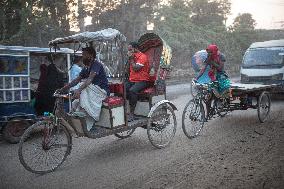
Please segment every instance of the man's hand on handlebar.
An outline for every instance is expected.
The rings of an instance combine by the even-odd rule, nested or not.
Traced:
[[[72,98],[75,99],[79,99],[80,97],[81,92],[78,88],[77,90],[75,90],[73,95]]]
[[[68,92],[69,91],[63,88],[59,88],[61,89],[57,89],[55,92],[55,94],[67,94]]]
[[[58,89],[55,91],[55,94],[62,94],[63,92],[62,88]]]

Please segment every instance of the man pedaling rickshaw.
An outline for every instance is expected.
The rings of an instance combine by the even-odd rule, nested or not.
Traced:
[[[204,66],[199,72],[196,78],[197,83],[209,83],[213,82],[214,84],[212,89],[217,98],[229,98],[230,81],[228,77],[228,76],[224,70],[224,66],[225,58],[223,54],[219,52],[217,45],[211,44],[206,49],[206,51],[207,55],[205,60],[203,56],[204,61],[203,62],[201,57],[197,57],[195,56],[199,56],[197,51],[197,55],[196,53],[193,58],[195,58],[200,59],[197,61],[202,61],[205,65]]]
[[[82,49],[83,63],[85,67],[83,68],[78,77],[73,80],[62,88],[57,91],[57,92],[61,93],[66,91],[75,86],[80,82],[79,87],[74,90],[74,94],[72,98],[75,99],[72,103],[73,111],[73,116],[84,116],[86,120],[87,126],[87,131],[95,131],[94,123],[99,120],[101,110],[102,102],[110,93],[109,89],[108,82],[105,71],[103,66],[96,58],[96,51],[91,47],[87,47]]]

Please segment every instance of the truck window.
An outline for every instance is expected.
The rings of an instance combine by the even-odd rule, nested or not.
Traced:
[[[270,49],[265,48],[261,49],[256,49],[248,50],[245,55],[243,61],[243,66],[248,67],[254,66],[271,65],[284,65],[284,56],[281,56],[281,53],[284,53],[284,49],[280,49],[272,48]]]

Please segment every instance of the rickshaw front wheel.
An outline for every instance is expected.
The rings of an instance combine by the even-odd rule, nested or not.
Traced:
[[[5,127],[4,126],[3,132],[3,136],[6,141],[12,144],[15,144],[19,142],[21,138],[21,137],[25,131],[31,124],[26,120],[22,118],[14,118],[10,120],[9,120]]]
[[[204,125],[205,119],[205,113],[203,104],[198,100],[196,99],[191,99],[186,105],[183,111],[182,118],[182,129],[184,133],[187,137],[191,139],[194,138],[199,135]]]
[[[39,174],[43,174],[54,171],[56,169],[64,162],[71,151],[72,145],[72,139],[70,134],[68,130],[63,125],[59,124],[55,124],[54,122],[45,120],[46,121],[40,121],[34,124],[25,131],[20,141],[18,152],[20,162],[24,167],[27,170],[33,173]]]

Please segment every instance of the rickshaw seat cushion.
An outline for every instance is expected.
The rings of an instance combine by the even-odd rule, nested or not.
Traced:
[[[154,83],[156,79],[156,76],[154,75],[150,75],[150,80],[149,80],[152,86],[152,83]]]
[[[109,86],[111,94],[112,93],[119,94],[119,95],[123,95],[123,89],[124,91],[123,83],[110,83]]]
[[[114,96],[111,96],[107,97],[107,98],[103,100],[103,106],[110,107],[118,106],[122,106],[124,103],[124,101],[122,97]]]
[[[157,94],[156,93],[155,87],[149,87],[143,90],[139,93],[139,96],[149,96]]]
[[[146,89],[142,91],[142,93],[151,94],[155,94],[155,88],[153,87],[148,87],[150,88],[146,88]]]
[[[143,90],[139,93],[139,96],[143,96],[144,94],[144,96],[155,95],[156,91],[155,88],[155,80],[153,76],[151,80],[151,76],[150,75],[150,80],[149,84],[150,86]]]

